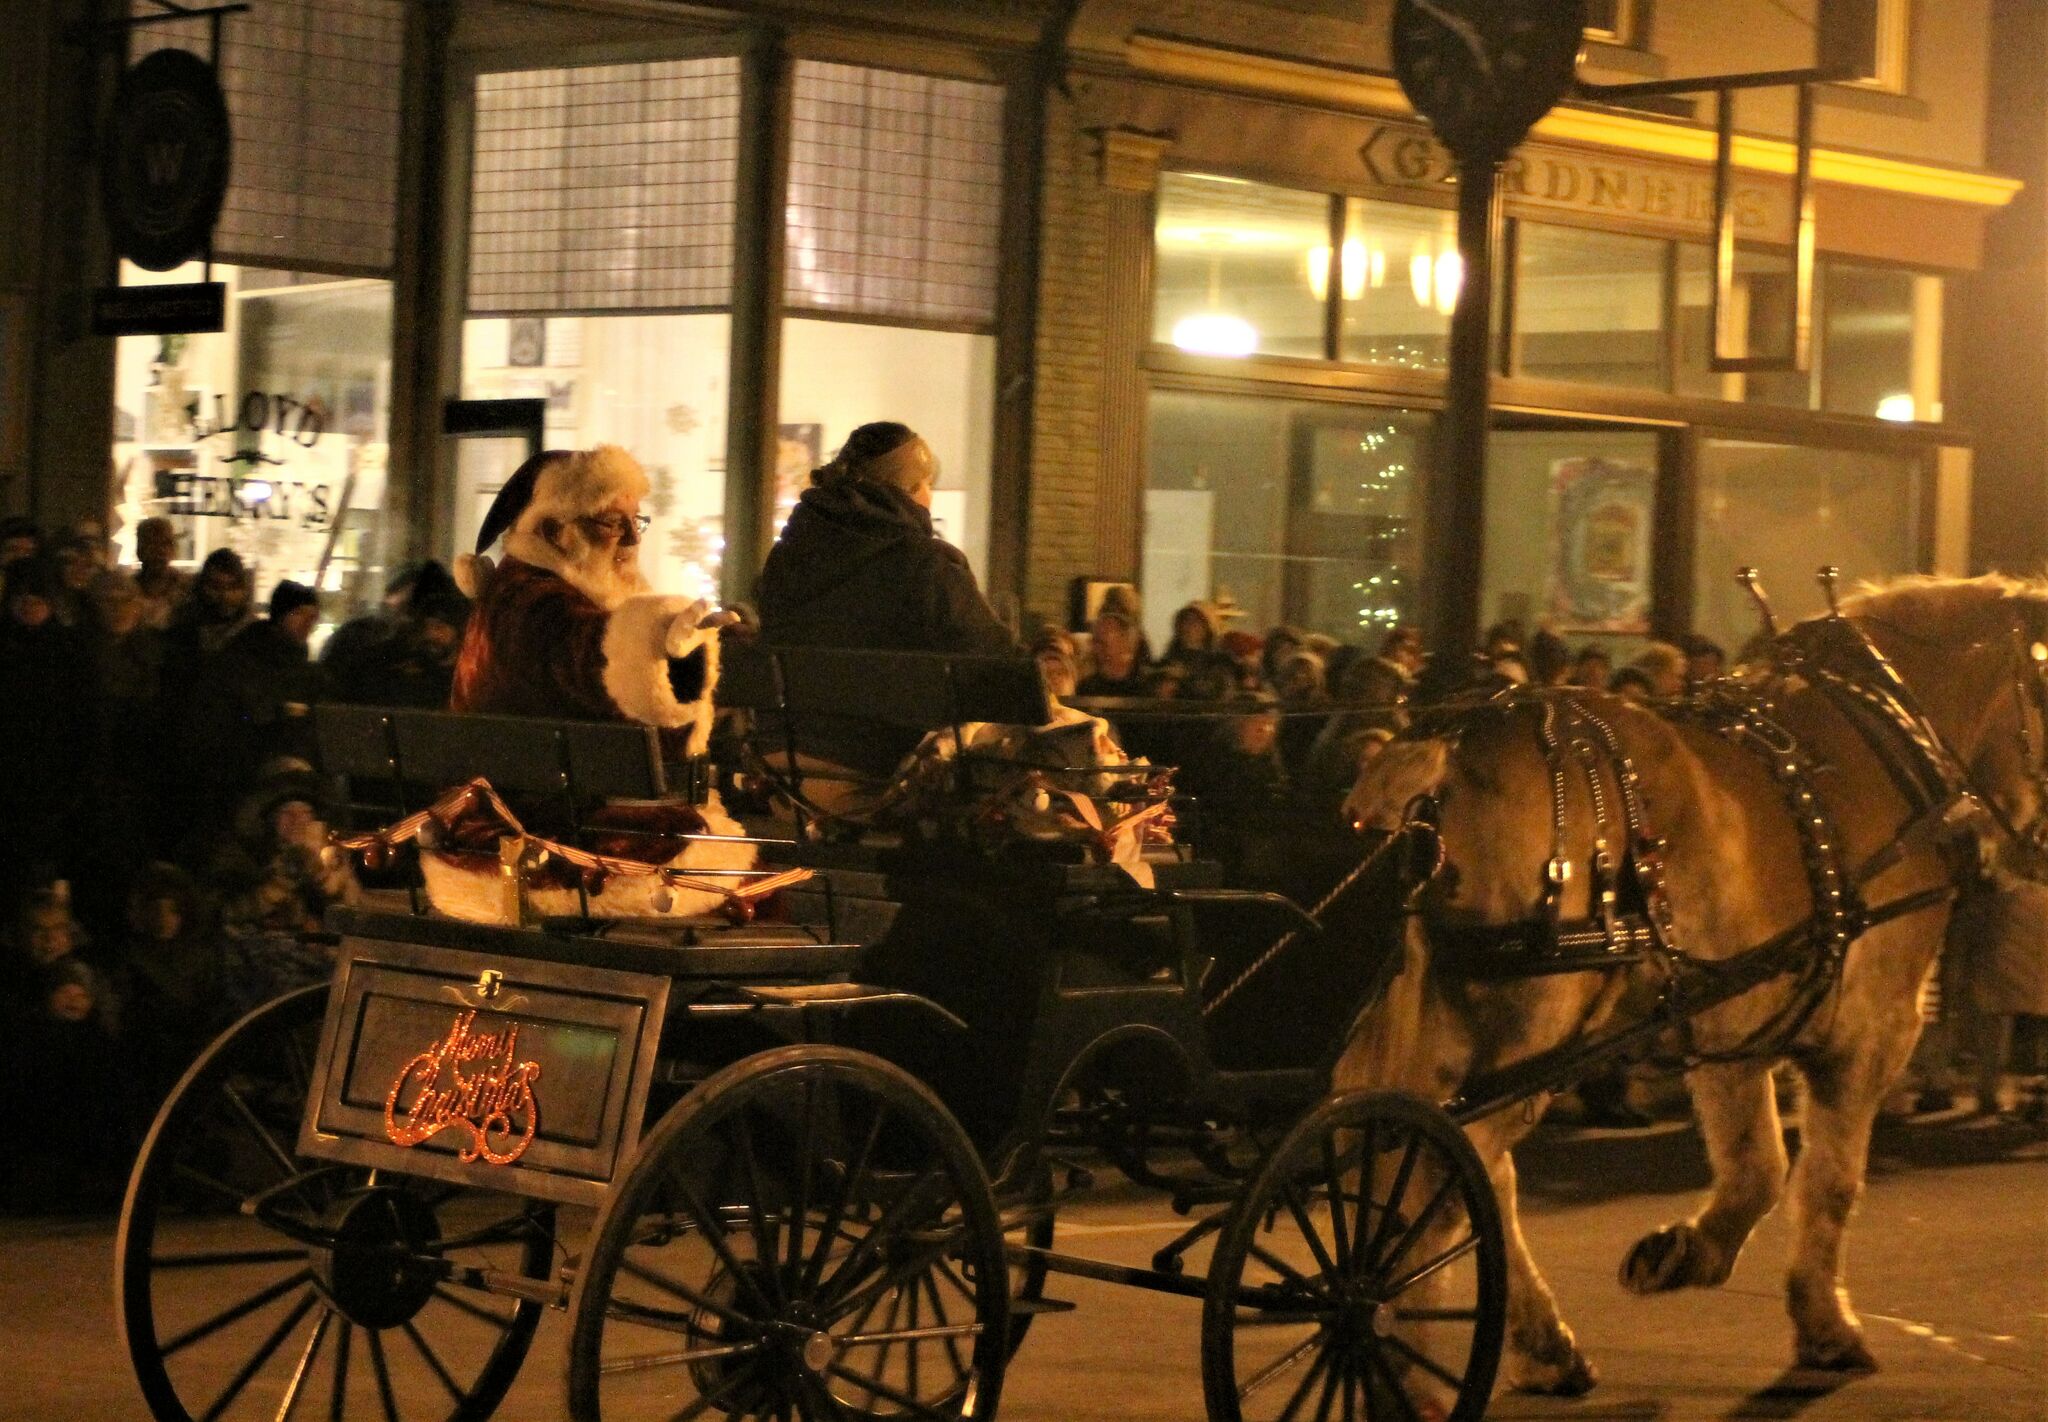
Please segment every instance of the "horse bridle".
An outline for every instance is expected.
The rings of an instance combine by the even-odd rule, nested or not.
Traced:
[[[2004,640],[2011,646],[2016,735],[2022,776],[2035,792],[2035,808],[2027,824],[2017,824],[2008,810],[1980,782],[1980,777],[1947,746],[1938,729],[1925,717],[1889,661],[1850,618],[1835,618],[1852,626],[1873,664],[1863,675],[1876,671],[1883,694],[1898,702],[1900,711],[1914,723],[1907,738],[1932,759],[1936,768],[1958,782],[1958,791],[1981,808],[2016,848],[2048,873],[2048,641],[2031,634],[2022,617],[2016,616],[2007,626]],[[1930,640],[1882,619],[1865,618],[1892,635],[1925,645]],[[1964,656],[1975,654],[2000,639],[1986,637],[1961,649]],[[1856,673],[1829,669],[1853,684],[1862,680]],[[2029,721],[2029,709],[2041,725],[2038,734]]]

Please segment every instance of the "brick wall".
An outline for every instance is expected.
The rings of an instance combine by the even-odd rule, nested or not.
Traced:
[[[1063,620],[1070,579],[1094,571],[1105,336],[1103,313],[1106,300],[1105,225],[1107,196],[1096,176],[1096,140],[1084,131],[1074,103],[1055,92],[1048,109],[1030,495],[1025,560],[1026,615]]]

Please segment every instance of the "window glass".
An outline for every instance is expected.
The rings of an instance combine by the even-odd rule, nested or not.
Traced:
[[[1658,436],[1640,430],[1495,430],[1490,436],[1486,474],[1484,557],[1481,606],[1484,622],[1519,621],[1528,634],[1543,625],[1573,641],[1583,636],[1638,637],[1650,630]]]
[[[1143,577],[1146,629],[1154,647],[1168,645],[1174,611],[1196,598],[1236,602],[1255,631],[1283,622],[1374,647],[1385,628],[1412,619],[1417,609],[1424,455],[1430,416],[1405,410],[1157,391],[1152,395]]]
[[[1220,355],[1267,354],[1319,358],[1325,353],[1325,301],[1329,244],[1329,200],[1325,195],[1271,187],[1236,179],[1190,174],[1163,174],[1159,184],[1156,227],[1154,341],[1196,353]]]
[[[1711,299],[1715,278],[1714,253],[1706,244],[1680,244],[1678,298],[1679,349],[1675,388],[1682,395],[1809,408],[1811,399],[1811,373],[1785,372],[1714,373],[1707,366],[1712,353]],[[1790,254],[1738,247],[1731,297],[1736,318],[1747,334],[1743,352],[1760,356],[1787,354],[1797,286]]]
[[[259,605],[278,581],[289,577],[329,593],[322,611],[329,622],[381,593],[380,507],[384,499],[391,375],[391,289],[388,282],[215,265],[212,277],[228,286],[226,329],[220,333],[123,337],[115,342],[114,461],[118,558],[132,562],[135,527],[153,515],[170,517],[178,539],[178,563],[190,566],[217,548],[232,548],[250,564]],[[197,263],[160,274],[123,265],[124,285],[200,281]]]
[[[1665,241],[1526,222],[1520,224],[1515,325],[1519,374],[1604,385],[1664,388],[1666,360],[1664,325]]]
[[[205,8],[159,4],[159,0],[128,0],[128,14],[151,21],[126,33],[132,59],[161,48],[177,48],[205,57],[211,52],[210,29],[218,24],[220,36],[219,75],[233,130],[232,173],[214,236],[217,259],[389,275],[396,236],[406,0],[265,0],[221,24]],[[179,7],[199,12],[187,18],[168,18]]]
[[[722,559],[729,318],[721,313],[638,316],[479,318],[464,323],[463,395],[468,398],[545,398],[545,444],[552,448],[578,448],[613,442],[631,451],[647,471],[652,488],[642,510],[653,519],[642,551],[642,569],[657,590],[692,596],[708,596],[716,589]],[[454,520],[455,552],[468,551],[505,474],[504,459],[476,457],[459,462]]]
[[[1000,86],[805,60],[795,64],[787,212],[786,299],[790,306],[984,326],[994,320],[1000,224],[1003,91]]]
[[[931,511],[938,534],[965,551],[979,578],[985,577],[992,440],[995,342],[992,336],[790,318],[783,325],[775,526],[778,530],[808,483],[812,469],[834,456],[854,427],[875,420],[895,420],[915,428],[930,444],[941,465]]]
[[[1633,41],[1633,14],[1636,0],[1586,0],[1586,33],[1589,38],[1615,44],[1627,44]]]
[[[1924,294],[1931,290],[1938,312],[1939,280],[1905,271],[1832,263],[1825,269],[1821,375],[1822,408],[1830,411],[1891,419],[1938,419],[1939,319],[1929,320],[1932,331],[1920,330],[1915,305],[1926,305]]]
[[[1446,367],[1450,316],[1461,284],[1462,270],[1457,248],[1455,212],[1349,198],[1346,209],[1339,277],[1342,312],[1340,356],[1343,360],[1437,371]],[[1329,252],[1326,242],[1313,250],[1308,270],[1313,274]],[[1312,290],[1327,288],[1327,271],[1311,283]]]
[[[474,313],[529,315],[625,309],[723,307],[730,299],[740,81],[738,59],[712,58],[483,74],[476,80],[467,302]]]
[[[1759,630],[1751,602],[1733,579],[1738,566],[1757,566],[1781,623],[1820,613],[1825,603],[1814,576],[1820,565],[1837,565],[1847,580],[1895,576],[1918,568],[1920,464],[1907,457],[1710,438],[1700,444],[1696,551],[1695,628],[1733,650]]]

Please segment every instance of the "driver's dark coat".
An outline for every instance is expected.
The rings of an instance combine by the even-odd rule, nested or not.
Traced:
[[[757,588],[763,640],[772,644],[991,654],[1017,652],[1019,644],[978,590],[964,554],[935,535],[929,513],[906,494],[880,483],[846,479],[806,490],[768,556]],[[919,738],[916,733],[856,720],[815,718],[799,727],[800,750],[877,774],[888,773]]]

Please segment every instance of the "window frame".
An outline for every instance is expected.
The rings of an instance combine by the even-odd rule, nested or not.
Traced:
[[[1584,30],[1584,38],[1589,41],[1629,49],[1637,48],[1641,19],[1641,0],[1613,0],[1615,11],[1614,24],[1610,26],[1589,23]]]
[[[1836,82],[1837,87],[1904,96],[1909,88],[1911,39],[1913,14],[1912,0],[1873,0],[1875,8],[1871,46],[1873,58],[1870,73]],[[1824,11],[1830,0],[1819,0],[1820,6]]]

